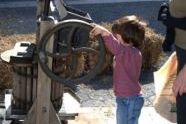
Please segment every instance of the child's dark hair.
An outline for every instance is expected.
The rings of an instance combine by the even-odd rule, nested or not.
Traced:
[[[121,35],[122,39],[127,43],[132,43],[133,46],[141,50],[142,46],[143,47],[145,35],[145,30],[144,26],[145,27],[136,16],[131,17],[133,18],[128,18],[131,16],[127,16],[125,17],[115,21],[112,26],[112,31],[114,34],[118,34]]]

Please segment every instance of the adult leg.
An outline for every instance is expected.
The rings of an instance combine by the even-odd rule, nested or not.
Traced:
[[[177,120],[178,124],[186,124],[186,116],[185,118],[186,114],[186,94],[181,95],[183,96],[178,95],[176,98],[176,103],[177,101],[176,105],[177,109]]]
[[[177,115],[177,120],[178,124],[186,124],[186,116],[185,118],[186,112],[186,93],[184,93],[184,94],[180,96],[181,95],[177,95],[176,99]],[[179,73],[179,71],[183,68],[186,63],[186,50],[183,49],[176,46],[175,49],[176,47],[176,51],[178,63],[178,68],[177,73]]]

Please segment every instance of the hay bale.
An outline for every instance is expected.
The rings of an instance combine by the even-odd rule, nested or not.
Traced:
[[[23,41],[27,41],[34,42],[35,40],[35,34],[24,34],[18,35],[20,34],[16,34],[12,35],[3,35],[1,36],[0,34],[0,44],[1,48],[0,46],[0,52],[6,51],[7,50],[13,48],[16,42]]]
[[[155,32],[154,31],[154,30],[149,27],[145,27],[145,33],[144,48],[142,51],[143,60],[142,67],[144,69],[149,69],[154,67],[157,63],[161,54],[162,50],[162,48],[161,47],[164,39],[162,35],[158,34]]]
[[[146,29],[145,40],[145,47],[142,52],[143,58],[143,63],[142,67],[146,69],[152,68],[158,61],[159,57],[161,53],[161,45],[163,41],[163,36],[160,35],[155,32],[149,27],[146,26],[145,29]],[[35,35],[33,34],[24,34],[22,35],[8,35],[10,36],[4,35],[0,36],[0,43],[1,47],[0,48],[0,52],[13,48],[15,43],[21,41],[35,41]],[[86,74],[88,71],[96,66],[98,58],[96,55],[92,54],[84,55],[86,54],[80,54],[82,55],[78,55],[78,59],[77,70],[75,76],[81,76],[82,74]],[[106,60],[101,72],[102,73],[112,70],[113,55],[106,49]],[[90,39],[90,43],[89,46],[95,49],[99,50],[99,44],[96,42],[91,42],[92,39]],[[111,31],[112,23],[105,22],[100,24],[101,25],[108,29],[110,31]],[[11,79],[7,82],[12,82],[12,77],[10,72],[9,71],[5,74],[9,75],[9,79]],[[5,63],[0,62],[2,63],[0,63],[3,67],[11,67]],[[2,79],[6,79],[4,78],[3,77],[4,75],[0,75],[2,78]],[[8,68],[4,70],[11,70]]]
[[[109,51],[110,50],[106,49],[105,60],[105,62],[102,68],[101,69],[101,73],[105,72],[109,72],[107,71],[111,70],[112,66],[113,56]],[[86,64],[89,69],[93,69],[97,64],[98,63],[98,59],[101,59],[99,58],[98,57],[98,56],[94,54],[88,54],[87,60]],[[90,41],[90,47],[94,49],[99,50],[99,46],[98,41]]]
[[[75,75],[76,77],[82,75],[85,69],[85,58],[83,54],[79,54],[78,57],[77,72],[76,70]]]
[[[154,68],[154,67],[157,63],[162,52],[162,48],[161,48],[164,38],[163,36],[157,33],[151,28],[144,24],[145,30],[144,50],[143,48],[142,53],[143,58],[142,67],[143,69],[147,69]],[[110,53],[108,49],[106,49],[106,60],[104,65],[102,69],[102,73],[111,69],[112,67],[112,59],[113,55]],[[94,55],[89,55],[87,63],[90,67],[91,68],[92,68],[96,65],[97,61],[98,58]],[[112,23],[104,22],[100,23],[100,25],[101,25],[110,31],[111,31]],[[90,46],[95,49],[97,49],[99,48],[98,43],[94,42],[92,44],[92,41]],[[112,21],[114,22],[118,20],[120,20],[119,19]]]
[[[72,57],[74,56],[67,57],[66,59],[58,58],[57,60],[56,58],[53,64],[53,70],[55,74],[56,72],[56,74],[61,76],[59,77],[65,78],[69,78],[67,77],[72,76],[72,71],[74,75],[73,74],[73,78],[76,78],[82,75],[85,69],[85,56],[82,54],[77,54],[76,57],[77,57],[77,61],[76,66],[78,66],[74,69],[75,68],[71,68],[73,63]]]
[[[107,48],[106,49],[105,58],[105,62],[102,68],[101,67],[101,72],[99,73],[104,73],[109,71],[113,69],[112,68],[113,56]],[[98,56],[94,54],[88,54],[88,56],[86,62],[86,66],[88,69],[86,70],[89,70],[93,68],[97,65],[98,59],[101,59],[99,58],[98,57]],[[89,42],[89,46],[94,49],[99,50],[99,45],[98,41],[97,41],[93,38],[91,38]],[[112,24],[107,22],[103,22],[99,25],[101,25],[110,31],[111,31]]]
[[[5,51],[13,48],[16,42],[25,41],[29,41],[33,43],[35,42],[35,34],[25,34],[17,35],[19,34],[16,34],[12,35],[1,35],[0,38],[0,52],[4,52]],[[0,79],[1,77],[0,81],[0,83],[1,81],[0,90],[2,86],[2,89],[8,88],[11,88],[12,83],[13,79],[12,70],[12,66],[7,63],[0,61],[0,67],[3,67],[0,70]],[[83,55],[78,55],[78,59],[77,70],[75,73],[75,76],[79,76],[83,73],[85,69],[84,70],[85,64],[84,66],[85,60],[85,59]],[[68,63],[70,60],[67,61],[67,62]],[[67,69],[66,72],[64,73],[67,73]],[[60,63],[59,65],[61,65]],[[63,75],[62,73],[61,75]]]
[[[3,89],[8,89],[12,87],[13,76],[13,72],[11,71],[13,71],[11,66],[6,63],[2,62],[1,60],[0,62],[0,91],[5,90]]]

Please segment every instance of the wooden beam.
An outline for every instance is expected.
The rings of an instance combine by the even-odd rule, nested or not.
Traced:
[[[61,123],[51,103],[50,96],[51,98],[51,80],[43,71],[39,63],[38,66],[38,71],[37,90],[37,97],[34,104],[29,112],[28,116],[24,124],[61,124]],[[49,30],[53,25],[54,27],[54,22],[53,20],[50,20],[46,21],[41,21],[40,24],[40,39],[47,30]],[[53,46],[54,40],[53,35],[49,40],[47,45],[46,47],[47,51],[52,52],[53,50]],[[52,58],[49,58],[48,60],[48,64],[49,68],[52,68]]]

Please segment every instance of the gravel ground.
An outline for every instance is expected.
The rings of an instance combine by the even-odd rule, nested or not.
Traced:
[[[78,85],[77,91],[75,92],[77,95],[81,100],[81,106],[87,107],[90,106],[115,106],[115,97],[112,90],[112,75],[110,72],[109,74],[101,75],[98,76],[93,79],[89,82],[85,84],[82,84]],[[153,106],[153,102],[155,98],[155,89],[154,85],[153,72],[158,70],[168,58],[169,57],[171,53],[162,53],[162,56],[161,56],[159,61],[155,67],[155,69],[149,70],[142,70],[140,81],[142,88],[142,93],[145,99],[144,107],[145,106]]]
[[[85,85],[86,84],[82,84],[78,85],[78,89],[77,89],[76,93],[79,97],[81,100],[81,105],[85,107],[92,106],[115,106],[115,97],[113,93],[112,86],[112,74],[108,74],[106,75],[100,75],[96,77],[88,83]],[[145,106],[153,106],[153,101],[155,97],[155,92],[153,80],[153,71],[145,70],[142,73],[140,81],[142,85],[142,93],[145,99]]]
[[[108,22],[119,17],[124,15],[135,14],[141,16],[149,22],[150,26],[160,33],[164,34],[165,29],[156,19],[159,6],[162,2],[135,2],[133,3],[127,3],[107,4],[84,5],[74,5],[74,7],[79,8],[88,12],[89,12],[92,17],[97,23],[102,22]],[[112,91],[112,74],[111,74],[100,75],[96,77],[86,84],[82,84],[78,85],[77,91],[75,92],[81,100],[81,106],[115,106],[115,98]],[[35,18],[36,8],[16,8],[14,9],[0,9],[0,33],[21,34],[26,34],[35,32],[36,22]],[[153,106],[153,101],[155,97],[153,75],[153,70],[143,70],[140,81],[142,85],[142,92],[145,98],[145,106]],[[167,53],[156,67],[160,67],[167,58],[168,54]]]

